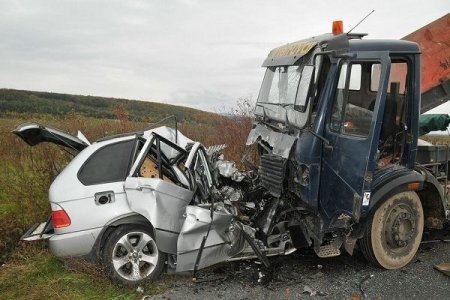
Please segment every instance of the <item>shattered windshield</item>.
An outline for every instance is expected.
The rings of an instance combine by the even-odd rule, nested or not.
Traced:
[[[264,79],[258,99],[258,103],[264,103],[288,105],[294,105],[301,73],[303,66],[277,66],[273,67],[268,67]]]

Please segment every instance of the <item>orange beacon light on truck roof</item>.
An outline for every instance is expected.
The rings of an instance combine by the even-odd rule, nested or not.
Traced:
[[[338,35],[343,33],[343,21],[339,20],[337,21],[333,21],[332,26],[332,31],[333,35]]]

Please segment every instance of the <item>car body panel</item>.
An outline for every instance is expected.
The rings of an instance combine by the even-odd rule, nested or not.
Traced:
[[[233,224],[233,214],[224,210],[215,210],[212,215],[210,209],[190,205],[186,207],[186,218],[184,222],[178,239],[177,248],[177,264],[176,271],[178,272],[204,268],[217,263],[225,261],[241,252],[244,248],[245,243],[243,237],[240,232],[240,227]]]
[[[34,146],[40,143],[44,142],[48,142],[53,143],[76,150],[77,151],[81,151],[90,145],[89,143],[82,133],[80,131],[79,134],[80,138],[74,136],[57,129],[37,123],[30,123],[32,122],[19,125],[13,132],[15,134],[22,138],[25,142],[31,146]]]
[[[49,246],[50,250],[55,256],[60,257],[75,257],[88,255],[91,251],[102,229],[102,227],[85,230],[72,232],[64,234],[54,234],[49,240]]]

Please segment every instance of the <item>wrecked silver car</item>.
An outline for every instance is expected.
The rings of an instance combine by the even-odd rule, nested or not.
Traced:
[[[245,258],[260,257],[267,265],[266,255],[286,254],[295,251],[291,244],[286,222],[272,223],[278,199],[273,198],[259,185],[257,173],[253,171],[244,173],[237,170],[233,162],[223,160],[221,152],[226,146],[220,145],[205,149],[200,143],[192,141],[176,130],[166,127],[160,127],[139,132],[104,138],[91,144],[80,132],[76,137],[56,129],[36,123],[25,123],[12,131],[31,146],[44,142],[51,142],[67,148],[76,155],[73,159],[54,180],[48,193],[52,212],[47,222],[35,225],[23,236],[22,240],[48,239],[51,252],[58,257],[89,257],[101,260],[115,279],[127,284],[133,284],[145,279],[155,279],[167,266],[172,272],[193,271],[224,261]]]

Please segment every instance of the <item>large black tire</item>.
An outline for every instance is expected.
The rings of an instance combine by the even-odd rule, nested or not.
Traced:
[[[134,286],[140,283],[144,280],[150,280],[157,279],[164,269],[166,258],[166,254],[159,250],[156,243],[151,229],[142,225],[125,225],[117,228],[106,240],[103,255],[103,263],[112,279],[125,285]]]
[[[398,269],[403,267],[410,263],[414,258],[420,245],[423,233],[424,219],[423,209],[418,195],[412,191],[397,194],[384,201],[376,210],[368,222],[363,238],[359,242],[361,250],[366,259],[375,265],[380,266],[386,269]]]

